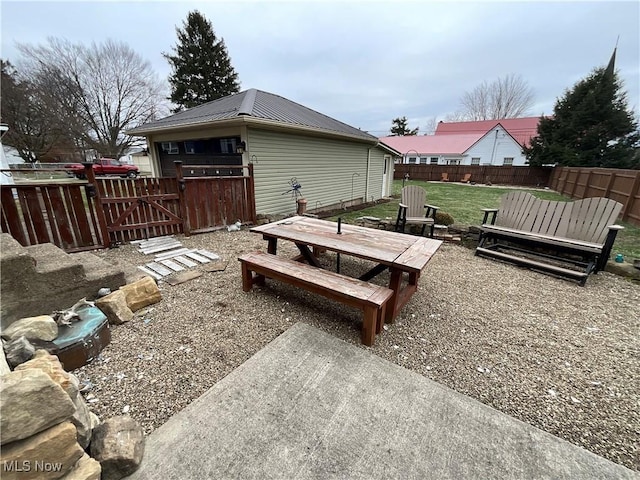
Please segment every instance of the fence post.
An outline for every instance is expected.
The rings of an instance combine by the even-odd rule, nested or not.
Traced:
[[[624,206],[622,211],[621,218],[625,222],[628,218],[636,198],[640,192],[640,171],[637,171],[633,185],[629,193],[628,199]]]
[[[88,182],[85,188],[88,202],[93,202],[102,238],[102,244],[104,248],[109,248],[111,244],[107,223],[102,201],[102,193],[96,182],[95,173],[93,169],[93,163],[89,162],[83,162],[85,176]]]
[[[248,166],[247,194],[247,201],[250,211],[252,223],[255,225],[257,221],[255,198],[254,166],[252,163],[249,163]]]
[[[183,228],[183,232],[186,237],[190,236],[190,225],[187,213],[186,200],[186,183],[183,174],[182,161],[177,159],[174,163],[176,171],[176,176],[178,192],[180,213],[182,218]]]
[[[609,198],[609,195],[611,191],[616,178],[616,173],[613,171],[609,171],[610,175],[610,179],[609,180],[603,196],[606,198]]]

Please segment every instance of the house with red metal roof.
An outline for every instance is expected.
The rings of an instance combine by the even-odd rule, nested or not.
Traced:
[[[465,132],[446,131],[447,127],[433,135],[413,136],[393,136],[383,137],[378,140],[402,153],[401,163],[414,164],[453,165],[494,165],[523,166],[528,164],[522,146],[527,144],[530,138],[521,143],[502,126],[501,121],[491,121],[487,130],[480,130],[478,125],[469,125],[469,129]],[[468,124],[484,122],[456,122]],[[440,123],[438,129],[446,125],[454,125]]]
[[[446,122],[440,121],[435,131],[435,135],[452,134],[484,134],[491,130],[499,124],[503,128],[522,146],[530,146],[530,142],[531,138],[537,135],[537,128],[539,121],[539,117],[523,117],[521,118],[514,118],[493,120],[455,122]]]

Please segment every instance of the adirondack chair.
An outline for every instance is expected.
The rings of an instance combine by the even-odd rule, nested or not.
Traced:
[[[462,179],[460,181],[463,183],[469,183],[471,178],[472,173],[466,173]]]
[[[441,181],[443,182],[447,182],[449,181],[448,174],[447,172],[442,172],[441,175]]]
[[[415,224],[422,225],[421,235],[424,235],[427,226],[430,226],[430,237],[433,237],[436,214],[438,207],[426,204],[426,193],[424,189],[418,186],[411,185],[403,188],[401,192],[401,203],[400,203],[395,227],[395,231],[404,233],[406,224]]]
[[[499,209],[483,209],[484,215],[476,254],[518,264],[537,270],[578,280],[583,286],[589,274],[603,270],[609,257],[618,231],[625,227],[614,224],[622,208],[621,203],[605,198],[588,198],[571,202],[541,200],[527,192],[513,191],[502,196]]]

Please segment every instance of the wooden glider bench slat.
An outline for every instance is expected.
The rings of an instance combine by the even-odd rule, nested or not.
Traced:
[[[292,260],[264,252],[250,252],[237,258],[241,263],[243,288],[244,292],[249,292],[254,284],[263,285],[265,277],[277,280],[318,294],[352,307],[356,307],[364,311],[364,318],[362,332],[362,343],[369,346],[373,345],[376,333],[380,333],[383,327],[385,306],[394,293],[391,289],[349,277]]]
[[[622,204],[608,198],[589,198],[571,202],[541,200],[527,192],[515,191],[502,196],[499,209],[484,209],[484,216],[476,255],[481,255],[515,263],[546,272],[579,280],[583,286],[590,273],[596,273],[604,268],[609,257],[618,231],[624,227],[614,224],[622,208]],[[500,251],[501,250],[523,250],[537,258],[536,260]],[[581,267],[581,271],[551,263],[546,258]],[[540,249],[552,250],[556,255],[541,254]],[[488,223],[489,214],[493,216]]]

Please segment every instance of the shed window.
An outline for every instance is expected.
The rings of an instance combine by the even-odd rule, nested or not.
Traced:
[[[236,139],[234,138],[221,138],[220,140],[219,138],[221,153],[228,154],[235,154],[236,152]]]
[[[161,145],[163,152],[173,155],[174,154],[179,154],[179,151],[177,142],[162,142]]]

